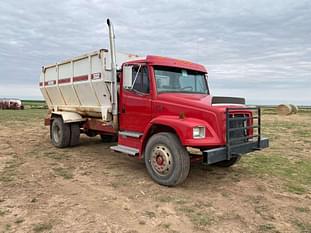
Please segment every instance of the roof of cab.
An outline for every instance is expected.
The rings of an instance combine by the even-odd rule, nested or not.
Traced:
[[[142,62],[146,62],[152,65],[168,66],[175,67],[183,68],[187,69],[194,70],[202,72],[207,73],[207,69],[202,65],[183,60],[171,58],[160,56],[149,55],[145,57],[147,58],[146,59],[138,60],[129,62],[129,63]]]

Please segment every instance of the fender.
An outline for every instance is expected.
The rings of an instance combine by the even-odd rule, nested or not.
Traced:
[[[140,151],[144,150],[143,146],[148,138],[148,132],[150,132],[151,127],[155,125],[161,125],[169,127],[174,129],[182,144],[182,145],[187,146],[197,147],[204,146],[204,147],[218,145],[222,143],[222,141],[208,122],[195,118],[187,118],[182,119],[177,116],[162,115],[152,119],[144,131],[144,135],[142,139],[142,147]],[[193,139],[193,127],[197,126],[204,126],[206,129],[206,137],[201,139]]]
[[[83,118],[80,114],[74,112],[60,111],[54,111],[50,114],[55,115],[61,116],[64,122],[65,123],[82,122],[86,120],[87,119]]]

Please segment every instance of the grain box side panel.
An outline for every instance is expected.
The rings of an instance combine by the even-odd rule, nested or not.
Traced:
[[[51,105],[55,106],[56,105],[65,105],[65,103],[57,84],[58,75],[56,66],[54,66],[47,68],[45,71],[45,83],[44,83],[46,91],[49,96],[51,101]]]
[[[107,74],[103,72],[104,68],[104,57],[92,56],[91,59],[91,74],[92,72],[91,80],[95,92],[101,106],[108,108],[112,107],[111,106],[111,96],[110,92],[106,86],[111,84],[105,82],[105,76],[107,76]]]
[[[95,92],[91,85],[90,77],[91,79],[90,70],[90,62],[88,57],[81,59],[73,62],[74,70],[73,84],[76,90],[79,99],[81,103],[81,106],[89,107],[94,106],[100,107],[100,104],[98,100]]]
[[[73,72],[72,65],[69,61],[69,63],[60,64],[59,67],[59,79],[58,83],[64,99],[65,99],[66,105],[73,106],[79,106],[79,100],[75,92],[74,88],[72,84],[72,80]]]
[[[44,86],[44,72],[41,71],[40,76],[40,80],[39,84],[41,93],[42,93],[42,95],[46,102],[49,108],[51,108],[52,103],[51,102],[47,92]]]

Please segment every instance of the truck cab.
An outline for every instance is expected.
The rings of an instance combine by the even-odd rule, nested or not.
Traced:
[[[52,65],[42,67],[40,79],[40,88],[49,108],[49,112],[44,124],[50,127],[50,136],[52,144],[60,148],[78,145],[81,132],[91,137],[99,135],[104,142],[115,142],[111,149],[117,152],[121,152],[144,161],[148,172],[152,179],[161,185],[174,186],[184,182],[189,173],[191,161],[202,161],[203,164],[227,167],[234,165],[244,154],[268,147],[269,141],[261,136],[261,113],[259,107],[246,106],[244,98],[211,96],[208,86],[208,72],[204,66],[187,61],[159,56],[152,56],[140,57],[133,55],[115,54],[114,37],[112,26],[108,20],[110,43],[110,50],[103,49]]]
[[[147,168],[153,179],[162,184],[175,186],[178,179],[174,181],[166,181],[165,177],[169,174],[177,162],[183,160],[172,153],[177,149],[180,157],[184,154],[188,159],[183,165],[190,163],[191,159],[201,159],[204,164],[215,164],[221,166],[230,166],[234,164],[240,159],[240,155],[268,146],[268,140],[258,136],[258,129],[260,132],[260,109],[256,107],[250,108],[245,106],[245,100],[241,98],[223,97],[214,97],[210,95],[207,80],[207,71],[204,66],[187,61],[157,56],[148,56],[144,59],[129,62],[122,65],[120,88],[118,145],[112,147],[113,150],[130,154],[140,159],[145,159]],[[188,164],[183,172],[188,173]],[[257,135],[253,133],[257,129]]]

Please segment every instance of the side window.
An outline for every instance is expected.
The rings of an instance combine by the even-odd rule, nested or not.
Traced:
[[[149,93],[150,91],[148,74],[148,70],[146,66],[134,66],[133,69],[132,78],[133,76],[133,90],[135,90],[142,93]]]

